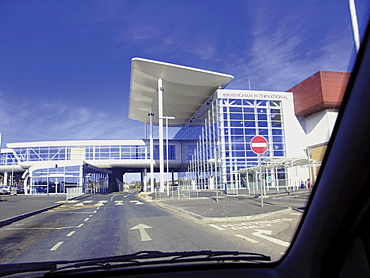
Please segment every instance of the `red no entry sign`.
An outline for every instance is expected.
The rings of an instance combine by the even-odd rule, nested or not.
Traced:
[[[266,152],[268,148],[268,143],[266,139],[262,136],[256,136],[251,139],[250,143],[252,151],[257,154],[262,154]]]

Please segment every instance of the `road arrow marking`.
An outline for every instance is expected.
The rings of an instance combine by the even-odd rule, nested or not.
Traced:
[[[256,229],[254,233],[251,233],[255,236],[265,239],[269,241],[280,245],[285,247],[289,247],[290,243],[288,242],[283,241],[272,237],[266,236],[272,234],[272,231],[266,230],[258,230]]]
[[[138,229],[140,233],[141,241],[150,241],[152,240],[149,236],[145,230],[145,229],[149,228],[153,228],[144,224],[139,224],[135,226],[130,229],[131,230],[133,230]]]
[[[99,201],[96,205],[95,203],[95,206],[103,206],[105,202],[106,203],[108,201],[105,200],[101,200],[103,201]]]
[[[123,201],[115,201],[115,205],[123,205]]]
[[[141,202],[136,200],[133,200],[129,201],[135,203],[135,205],[139,205],[144,203]]]

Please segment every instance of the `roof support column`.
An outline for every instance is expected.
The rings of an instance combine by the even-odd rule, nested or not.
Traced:
[[[152,112],[152,107],[150,107],[150,111],[149,115],[150,119],[150,157],[150,191],[153,192],[154,192],[154,156],[153,137],[153,121],[152,119],[154,115]]]
[[[158,107],[159,127],[159,149],[160,169],[160,192],[164,192],[164,152],[163,131],[163,88],[162,79],[158,78]]]

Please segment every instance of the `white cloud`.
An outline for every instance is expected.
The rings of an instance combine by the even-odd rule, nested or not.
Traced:
[[[19,100],[15,102],[2,98],[0,105],[0,113],[2,126],[1,130],[4,142],[36,141],[49,140],[99,139],[142,139],[144,136],[144,130],[143,125],[136,122],[121,118],[121,116],[103,112],[81,105],[76,105],[66,101],[62,103],[49,101],[45,102],[38,100],[37,105],[31,102]]]
[[[261,11],[258,15],[259,20],[257,22],[252,37],[252,47],[246,51],[246,55],[238,60],[236,64],[226,66],[228,72],[235,72],[236,79],[230,84],[230,88],[248,89],[250,79],[252,89],[261,90],[274,90],[285,91],[309,76],[320,70],[347,71],[351,59],[352,49],[350,30],[342,30],[339,32],[330,32],[330,30],[315,30],[315,34],[306,25],[308,20],[296,21],[288,16],[283,20],[274,22],[270,21],[268,17],[269,13],[264,13]],[[319,37],[315,40],[312,39],[315,35]],[[332,34],[325,37],[325,33]]]

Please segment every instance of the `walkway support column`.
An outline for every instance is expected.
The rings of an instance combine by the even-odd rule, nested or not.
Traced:
[[[160,169],[160,192],[164,192],[164,155],[163,128],[163,88],[162,79],[158,79],[158,108],[159,128],[159,149]]]
[[[152,119],[154,115],[152,112],[152,107],[150,107],[150,111],[149,115],[150,119],[150,157],[150,191],[153,192],[154,192],[154,156],[153,137],[153,121]]]
[[[141,187],[142,191],[146,192],[147,190],[147,180],[146,182],[147,176],[147,170],[145,167],[143,170],[142,168],[141,175]]]
[[[4,186],[8,186],[8,172],[4,172]]]

